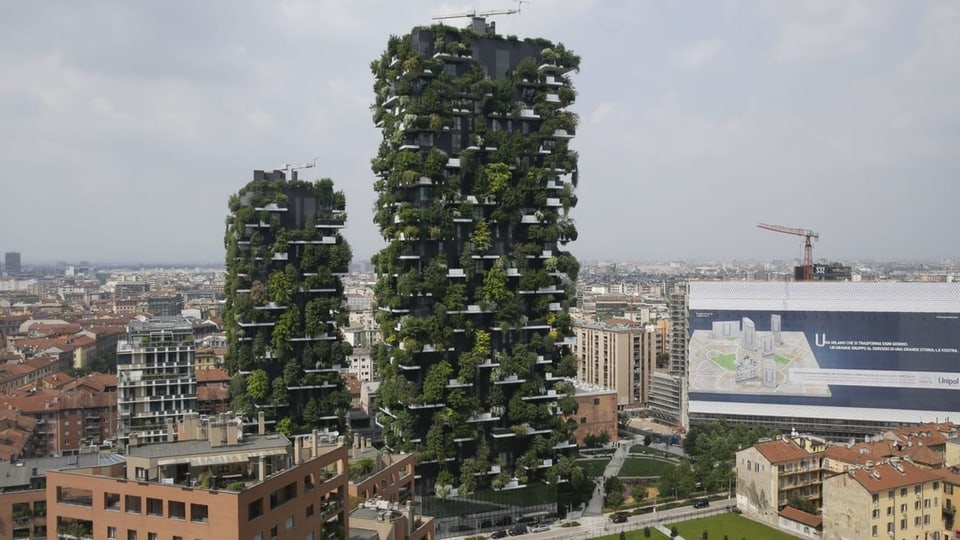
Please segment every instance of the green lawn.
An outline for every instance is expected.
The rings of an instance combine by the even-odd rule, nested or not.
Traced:
[[[713,361],[722,367],[726,369],[731,371],[735,369],[736,355],[734,352],[729,354],[722,354],[717,356],[713,358]]]
[[[701,518],[674,524],[667,524],[668,528],[676,524],[679,534],[687,540],[699,540],[704,530],[708,531],[708,538],[712,540],[721,540],[725,535],[731,540],[795,540],[796,537],[764,525],[752,521],[734,513],[725,513],[709,517]]]
[[[587,477],[596,477],[603,476],[606,466],[610,460],[609,458],[604,458],[600,459],[592,459],[588,460],[582,459],[577,460],[576,464],[582,466]]]
[[[644,458],[629,458],[625,460],[618,476],[625,477],[659,477],[662,472],[674,466],[673,464],[657,460]]]
[[[780,364],[785,365],[789,364],[791,360],[788,358],[784,357],[780,355],[774,355],[774,358],[776,362]]]

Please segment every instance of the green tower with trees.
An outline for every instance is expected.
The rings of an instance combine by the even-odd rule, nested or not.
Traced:
[[[371,63],[375,95],[372,118],[384,137],[372,162],[377,196],[375,221],[388,244],[373,260],[378,277],[375,298],[384,342],[373,350],[380,383],[376,419],[391,450],[417,452],[421,493],[443,495],[456,488],[461,496],[486,488],[499,489],[573,479],[582,489],[587,483],[569,455],[576,447],[574,386],[564,379],[575,375],[575,360],[568,347],[574,339],[568,312],[580,263],[563,247],[578,236],[570,211],[576,205],[577,155],[569,146],[577,126],[577,115],[567,109],[577,95],[568,75],[578,69],[579,57],[561,45],[544,40],[499,36],[479,17],[469,29],[439,25],[414,28],[410,34],[390,37],[383,55]]]
[[[231,376],[232,409],[254,419],[262,411],[268,423],[275,423],[274,428],[287,434],[326,429],[346,433],[345,417],[351,399],[339,372],[352,350],[338,329],[348,321],[340,276],[347,272],[351,259],[350,247],[340,234],[346,220],[345,197],[328,178],[311,182],[299,180],[295,169],[288,180],[286,171],[254,171],[254,179],[228,199],[230,214],[226,220],[226,274],[224,321],[228,343],[225,365]]]

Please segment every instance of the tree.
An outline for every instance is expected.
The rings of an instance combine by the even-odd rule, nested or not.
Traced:
[[[652,534],[649,526],[645,526],[643,530],[643,534],[644,538],[651,538]]]
[[[246,390],[248,394],[255,402],[262,403],[266,400],[269,388],[269,378],[267,372],[261,369],[258,369],[249,374],[246,386]]]
[[[671,527],[670,532],[670,537],[672,538],[676,538],[679,534],[679,532],[676,526],[675,525]]]
[[[648,434],[644,436],[643,442],[644,446],[649,447],[652,442],[652,437]]]
[[[621,530],[619,538],[619,540],[626,540],[627,538],[625,531]]]
[[[701,540],[708,540],[709,535],[707,530],[704,530],[700,536]]]
[[[619,477],[614,476],[606,479],[604,486],[604,490],[606,494],[605,499],[605,505],[616,508],[620,506],[624,501],[623,492],[623,484]]]
[[[814,503],[808,499],[795,495],[789,498],[787,505],[789,506],[811,514],[817,514],[818,512]]]
[[[293,432],[293,425],[292,420],[288,417],[284,417],[277,422],[276,427],[276,431],[283,434],[289,438]]]

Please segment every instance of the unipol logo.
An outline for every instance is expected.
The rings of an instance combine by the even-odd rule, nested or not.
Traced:
[[[817,347],[824,347],[826,344],[826,334],[824,333],[816,333],[814,334],[815,338],[815,343]]]

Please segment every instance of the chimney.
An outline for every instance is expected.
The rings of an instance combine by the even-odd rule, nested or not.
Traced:
[[[303,441],[301,437],[295,437],[293,446],[294,454],[294,464],[299,465],[303,463],[302,456],[302,443]]]
[[[261,410],[258,414],[258,435],[266,435],[265,420],[265,413]]]
[[[258,475],[258,479],[261,483],[265,480],[266,474],[266,460],[265,456],[259,456]]]

